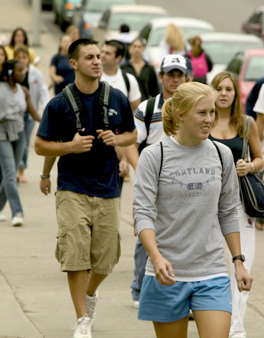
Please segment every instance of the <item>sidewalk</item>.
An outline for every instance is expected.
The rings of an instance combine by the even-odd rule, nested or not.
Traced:
[[[25,213],[25,225],[20,228],[15,228],[10,225],[11,216],[8,204],[4,210],[8,218],[7,222],[0,223],[0,338],[72,338],[71,326],[75,323],[75,314],[67,285],[66,274],[60,272],[60,268],[54,256],[57,227],[55,215],[55,200],[54,195],[56,184],[56,167],[52,172],[52,193],[48,197],[41,194],[39,188],[39,175],[42,169],[43,159],[34,153],[32,137],[29,159],[29,169],[25,172],[30,183],[19,186],[21,198]],[[98,307],[97,321],[93,333],[93,338],[155,338],[154,331],[151,323],[137,320],[137,310],[133,308],[133,304],[130,293],[130,284],[133,278],[134,261],[133,256],[136,239],[133,235],[132,225],[132,200],[133,176],[130,182],[124,184],[121,209],[122,256],[114,271],[100,287],[99,292],[102,300]],[[252,275],[254,279],[253,288],[250,294],[245,323],[246,330],[249,338],[263,338],[264,326],[264,295],[262,282],[264,278],[264,232],[256,231],[256,256]],[[9,38],[12,30],[17,26],[21,26],[28,30],[31,40],[31,15],[27,0],[0,0],[0,34],[4,33]],[[43,57],[39,67],[43,72],[48,84],[48,66],[51,56],[57,51],[58,41],[61,34],[58,29],[47,25],[45,20],[41,27],[42,34],[41,38],[42,46],[34,50]],[[189,322],[189,338],[197,338],[198,334],[194,322]],[[44,18],[51,17],[45,13]]]

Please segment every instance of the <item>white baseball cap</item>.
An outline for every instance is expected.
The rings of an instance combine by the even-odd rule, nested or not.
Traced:
[[[187,74],[187,69],[186,60],[183,56],[179,55],[171,54],[164,57],[161,64],[161,71],[164,71],[162,72],[167,73],[173,70],[180,70],[182,73]]]

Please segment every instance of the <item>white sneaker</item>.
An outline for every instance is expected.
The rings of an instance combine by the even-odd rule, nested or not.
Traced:
[[[139,301],[134,301],[133,305],[135,309],[136,308],[139,308]]]
[[[21,214],[17,214],[17,215],[13,217],[12,221],[12,225],[15,226],[19,226],[23,225],[23,218]]]
[[[1,212],[0,213],[0,222],[2,222],[7,221],[7,217]]]
[[[91,329],[91,322],[90,318],[86,315],[78,319],[74,326],[72,328],[74,331],[73,338],[92,338]]]
[[[91,320],[91,325],[93,329],[95,323],[96,317],[96,315],[97,305],[100,300],[99,298],[98,291],[96,291],[95,295],[91,297],[91,296],[86,295],[86,309],[87,313]]]

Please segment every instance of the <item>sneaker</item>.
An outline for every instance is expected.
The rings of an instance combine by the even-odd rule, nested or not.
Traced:
[[[135,309],[136,308],[139,308],[139,301],[134,301],[133,305]]]
[[[19,226],[23,225],[23,219],[22,214],[18,214],[14,216],[12,220],[12,225],[15,226]]]
[[[91,296],[86,295],[86,309],[87,313],[91,320],[91,325],[93,329],[95,323],[96,317],[96,313],[97,305],[100,300],[98,295],[98,291],[96,291],[94,296],[91,297]]]
[[[1,212],[0,213],[0,222],[2,222],[7,221],[7,217]]]
[[[86,315],[78,319],[74,326],[72,328],[74,331],[73,338],[92,338],[91,329],[91,322],[90,318]]]

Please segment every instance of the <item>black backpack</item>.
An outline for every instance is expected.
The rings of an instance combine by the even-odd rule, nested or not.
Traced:
[[[82,130],[84,128],[83,121],[84,110],[82,102],[78,95],[74,89],[74,85],[73,83],[66,86],[63,90],[63,94],[67,100],[71,107],[75,115],[76,128],[80,135],[83,135]],[[105,82],[101,82],[101,89],[99,95],[99,99],[98,101],[100,114],[104,125],[105,130],[109,129],[109,120],[108,109],[113,87],[109,85],[109,84]]]
[[[148,135],[149,137],[149,132],[151,120],[154,110],[155,103],[156,97],[151,97],[153,98],[148,99],[147,104],[145,118],[145,125],[147,133],[146,139],[140,144],[138,149],[139,155],[143,149],[148,146],[147,141]]]

